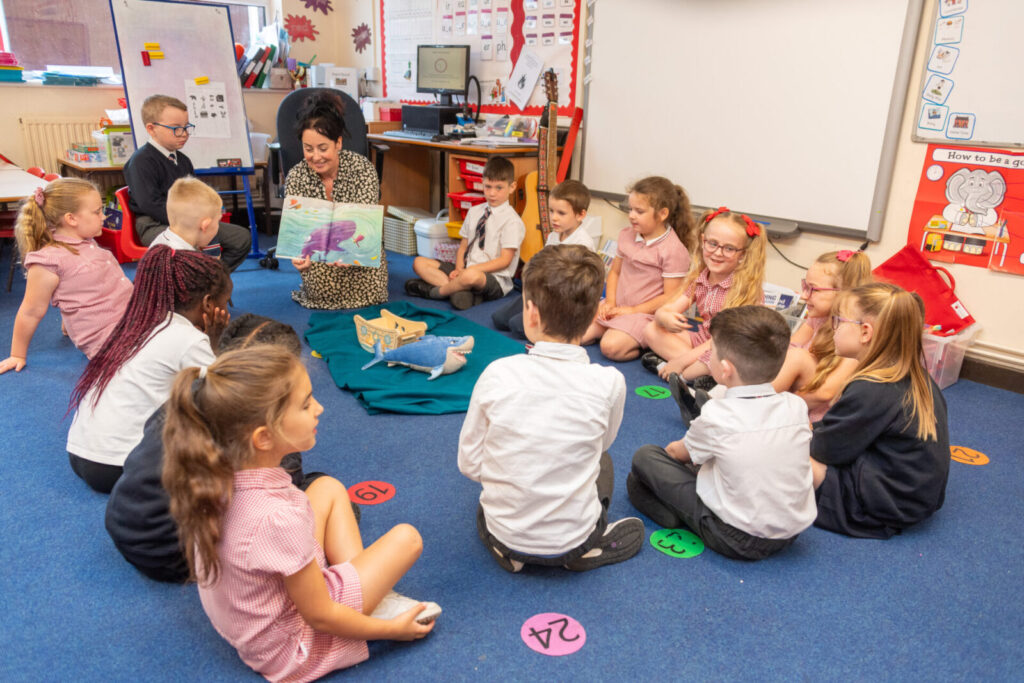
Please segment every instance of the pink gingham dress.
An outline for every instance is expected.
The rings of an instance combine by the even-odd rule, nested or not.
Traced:
[[[59,308],[69,339],[89,358],[93,358],[123,315],[133,290],[133,285],[125,275],[113,254],[96,243],[93,239],[77,240],[55,234],[55,239],[76,249],[78,254],[58,246],[48,246],[26,254],[23,263],[26,269],[37,266],[56,274],[59,282],[51,297],[51,305]]]
[[[698,330],[689,332],[691,348],[695,348],[711,338],[709,327],[712,318],[725,307],[725,303],[733,283],[734,274],[730,274],[724,281],[714,285],[709,283],[709,271],[705,268],[699,275],[694,284],[693,294],[691,299],[696,305],[697,313],[703,320]],[[698,360],[710,368],[711,351],[709,346]],[[763,292],[758,302],[763,302]]]
[[[243,470],[235,473],[233,497],[222,523],[222,537],[219,548],[221,574],[216,584],[198,587],[202,604],[215,629],[236,649],[244,662],[271,681],[310,681],[332,671],[357,664],[369,658],[366,641],[348,639],[316,631],[304,621],[286,591],[282,577],[293,575],[315,559],[324,574],[331,599],[358,611],[362,611],[362,592],[358,574],[350,563],[328,566],[323,550],[314,538],[315,518],[309,501],[304,493],[292,485],[289,475],[280,467]]]
[[[616,290],[616,306],[636,306],[664,294],[664,278],[684,278],[689,269],[691,256],[672,228],[649,244],[630,227],[626,227],[619,233],[616,256],[623,260]],[[646,347],[643,333],[644,329],[653,318],[653,314],[638,313],[613,317],[610,321],[596,321],[604,327],[625,332],[637,341],[642,347]]]

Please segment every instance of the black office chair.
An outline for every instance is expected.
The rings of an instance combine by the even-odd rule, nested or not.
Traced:
[[[313,87],[298,89],[288,94],[282,101],[278,110],[276,123],[277,131],[277,141],[269,145],[270,153],[270,172],[277,185],[277,197],[283,199],[285,182],[288,173],[303,157],[301,145],[296,129],[299,111],[309,97],[328,90],[341,98],[344,110],[343,117],[346,129],[343,139],[343,148],[369,157],[367,133],[368,129],[361,109],[358,104],[350,95],[338,89]],[[276,269],[278,265],[272,249],[266,257],[260,260],[260,266]]]
[[[341,97],[344,110],[343,117],[347,132],[343,139],[343,148],[369,157],[366,123],[358,103],[348,94],[340,90],[329,88],[302,88],[292,92],[283,99],[277,112],[277,140],[276,149],[279,153],[277,166],[274,170],[274,177],[280,179],[279,186],[283,189],[283,180],[292,167],[303,158],[301,144],[295,129],[298,121],[298,112],[309,97],[322,92],[331,92]]]

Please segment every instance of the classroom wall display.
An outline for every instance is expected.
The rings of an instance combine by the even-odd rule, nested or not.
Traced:
[[[1024,274],[1024,153],[990,148],[974,148],[933,144],[928,147],[908,232],[908,243],[918,249],[928,259],[974,266],[1007,273]]]
[[[931,0],[931,39],[920,83],[914,141],[940,141],[946,144],[989,145],[1001,147],[1024,147],[1024,128],[1020,111],[1024,105],[1024,81],[1018,72],[1024,61],[1024,42],[1019,39],[1019,29],[1024,23],[1024,3],[1016,0]]]
[[[803,229],[877,238],[881,233],[924,0],[816,0],[728,0],[645,0],[641,2],[596,2],[588,7],[590,61],[586,84],[582,180],[594,191],[623,194],[630,184],[647,175],[664,175],[685,188],[694,204],[706,207],[727,206],[751,215],[793,220]]]
[[[523,49],[527,48],[544,62],[544,68],[554,68],[560,85],[559,115],[573,115],[576,99],[576,67],[580,28],[580,0],[380,0],[384,97],[420,104],[431,102],[428,95],[416,92],[416,47],[421,44],[470,45],[470,73],[481,82],[482,112],[539,115],[547,101],[541,83],[535,87],[524,111],[512,103],[506,91],[507,80]],[[471,87],[470,96],[475,99],[475,87]]]
[[[187,104],[190,122],[196,126],[183,151],[192,161],[197,173],[252,172],[253,164],[246,114],[237,72],[230,20],[226,7],[161,0],[110,0],[115,32],[136,147],[148,141],[140,110],[146,97],[155,94],[173,95]]]

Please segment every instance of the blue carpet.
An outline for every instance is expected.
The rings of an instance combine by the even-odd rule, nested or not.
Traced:
[[[425,538],[423,557],[397,588],[410,596],[438,601],[445,610],[431,636],[417,643],[372,643],[370,661],[330,678],[461,680],[632,680],[644,678],[739,680],[1020,680],[1024,674],[1024,603],[1021,593],[1024,553],[1017,541],[1024,531],[1024,396],[962,381],[946,390],[953,442],[987,453],[992,463],[979,468],[952,462],[946,505],[933,519],[890,541],[852,540],[810,528],[783,554],[758,564],[733,562],[708,551],[693,559],[671,559],[648,546],[629,562],[583,574],[531,568],[512,576],[496,566],[477,539],[473,519],[479,487],[457,473],[456,448],[462,415],[368,415],[351,394],[336,388],[325,363],[309,357],[308,364],[316,394],[325,407],[317,447],[306,456],[307,468],[329,472],[348,484],[375,478],[396,485],[395,499],[363,510],[363,536],[370,541],[398,522],[412,522]],[[0,482],[0,564],[4,575],[1,681],[256,680],[207,622],[194,587],[171,587],[146,580],[121,559],[103,529],[104,496],[92,492],[70,472],[65,451],[67,398],[86,361],[59,332],[59,317],[51,310],[35,336],[25,372],[0,376],[0,419],[6,475]],[[611,517],[632,515],[623,481],[634,449],[647,442],[665,443],[680,436],[681,428],[673,401],[640,398],[632,390],[658,381],[635,362],[619,364],[630,390],[623,427],[611,451],[617,474]],[[268,272],[249,262],[235,276],[234,313],[252,311],[274,316],[304,331],[310,313],[289,300],[299,278],[289,264]],[[569,613],[587,628],[587,644],[575,655],[552,659],[526,649],[519,637],[520,625],[534,613]],[[0,295],[0,337],[8,340],[25,285],[20,277],[13,292]],[[411,275],[411,258],[391,256],[392,298],[405,301],[401,282]],[[489,327],[489,316],[503,301],[468,310],[465,317]],[[444,302],[415,302],[450,311]]]

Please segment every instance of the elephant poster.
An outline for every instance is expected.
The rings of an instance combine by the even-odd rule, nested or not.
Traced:
[[[928,259],[975,266],[1008,273],[1024,274],[1024,154],[1005,150],[929,145],[911,218],[908,241]]]

